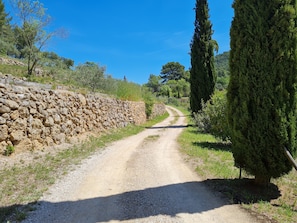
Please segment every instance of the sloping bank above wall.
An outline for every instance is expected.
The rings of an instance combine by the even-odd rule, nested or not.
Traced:
[[[8,145],[14,145],[16,152],[61,144],[70,141],[72,138],[88,132],[100,133],[110,129],[125,127],[129,124],[134,124],[138,125],[146,122],[145,103],[141,102],[122,101],[104,96],[94,95],[86,95],[63,90],[47,90],[36,88],[31,88],[20,86],[8,85],[0,83],[0,152],[2,154]],[[164,104],[156,104],[153,109],[153,116],[164,114],[166,112]]]

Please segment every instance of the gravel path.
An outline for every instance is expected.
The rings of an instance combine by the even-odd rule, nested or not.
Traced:
[[[84,162],[81,166],[51,187],[49,191],[43,196],[37,206],[36,211],[32,212],[24,222],[26,223],[41,222],[45,223],[80,222],[86,223],[105,222],[200,222],[232,223],[257,222],[237,205],[229,205],[213,195],[204,186],[199,178],[184,162],[182,157],[179,153],[176,142],[176,138],[185,126],[185,119],[180,112],[176,110],[179,115],[178,120],[173,124],[175,118],[171,108],[169,108],[170,117],[157,125],[131,137],[116,142],[104,150],[95,154]]]

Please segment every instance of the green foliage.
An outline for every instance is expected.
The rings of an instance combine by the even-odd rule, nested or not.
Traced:
[[[168,97],[168,98],[172,97],[181,98],[190,96],[190,71],[184,71],[182,67],[184,67],[178,63],[170,62],[163,66],[162,72],[169,71],[167,72],[173,74],[171,75],[157,75],[151,74],[148,81],[149,82],[144,85],[150,89],[150,91],[158,97]],[[216,89],[220,90],[224,90],[227,88],[229,81],[229,52],[224,52],[223,54],[219,54],[215,56],[214,64],[215,68],[215,71],[218,75],[216,85]],[[178,77],[178,75],[173,75],[179,68],[182,68],[183,72],[183,76],[179,79],[173,77]],[[164,77],[163,82],[161,77]]]
[[[5,11],[5,7],[2,0],[0,0],[0,54],[7,55],[13,55],[18,54],[18,52],[15,46],[14,41],[14,36],[13,31],[10,24],[11,19]]]
[[[217,75],[216,89],[221,90],[227,89],[227,85],[228,87],[230,73],[229,68],[229,59],[230,53],[229,51],[227,52],[222,53],[224,54],[219,54],[215,56],[214,64],[215,68],[215,71]]]
[[[172,80],[168,81],[166,85],[168,85],[170,88],[172,92],[172,96],[178,98],[184,97],[188,97],[190,93],[190,86],[189,81],[188,83],[185,79],[182,79],[178,80]]]
[[[207,105],[202,100],[201,103],[202,109],[195,113],[194,111],[193,115],[194,121],[196,126],[197,126],[198,131],[202,133],[210,133],[211,131],[211,126],[209,114],[206,111]]]
[[[140,101],[142,98],[142,90],[140,85],[130,82],[128,82],[120,80],[115,80],[117,84],[117,88],[116,95],[119,99],[125,100],[136,101]]]
[[[144,85],[149,88],[149,90],[150,88],[152,93],[156,93],[160,92],[160,86],[161,88],[160,80],[161,82],[161,77],[156,75],[151,74],[150,76],[147,84]]]
[[[216,55],[215,58],[214,62],[217,72],[222,71],[225,73],[229,73],[229,63],[230,51],[226,51],[228,52],[225,52],[221,54]]]
[[[5,12],[5,8],[2,0],[0,0],[0,30],[1,32],[4,25],[5,25],[6,21],[7,14]]]
[[[201,100],[208,101],[213,93],[216,81],[216,76],[214,68],[214,51],[217,47],[216,42],[212,40],[212,34],[213,34],[211,21],[210,23],[208,12],[209,12],[207,0],[196,0],[196,10],[195,29],[191,45],[191,62],[190,79],[191,89],[190,104],[192,112],[198,112],[201,108]]]
[[[118,82],[122,80],[117,80],[112,77],[111,75],[107,75],[107,77],[105,74],[103,81],[101,85],[101,87],[100,91],[102,91],[104,93],[117,96],[118,94]]]
[[[179,98],[184,97],[188,97],[190,92],[189,77],[189,72],[185,71],[185,67],[179,63],[177,62],[169,62],[162,67],[160,78],[163,79],[162,82],[158,95],[170,97],[174,97]]]
[[[233,5],[236,13],[231,26],[230,81],[228,88],[228,119],[231,127],[233,152],[236,165],[241,167],[250,173],[256,176],[256,182],[266,184],[272,177],[276,178],[289,172],[292,167],[282,151],[286,146],[292,154],[296,154],[296,87],[297,83],[296,70],[296,2],[279,0],[269,2],[253,0],[244,1],[236,0]]]
[[[93,92],[99,89],[104,75],[105,69],[104,67],[101,67],[97,64],[93,62],[87,62],[78,66],[77,65],[74,75],[75,79],[80,86],[89,88]]]
[[[167,103],[171,105],[173,105],[177,107],[180,106],[179,99],[178,99],[174,97],[170,97],[170,99],[169,97]]]
[[[11,43],[5,40],[5,38],[0,37],[0,54],[5,55],[19,55],[19,51],[17,49],[14,45],[14,44]]]
[[[170,86],[166,84],[163,84],[160,89],[159,94],[161,96],[165,96],[169,98],[172,96],[172,90]]]
[[[165,83],[171,80],[179,80],[185,76],[185,67],[179,63],[177,62],[170,62],[162,66],[162,68],[160,77],[162,80],[163,78],[162,83]]]
[[[154,75],[150,75],[148,83],[144,85],[149,88],[151,92],[160,97],[169,97],[167,98],[173,97],[180,98],[185,97],[189,97],[190,91],[190,87],[189,80],[190,72],[185,70],[184,66],[177,62],[170,62],[162,66],[161,75],[159,76]]]
[[[5,156],[9,156],[13,154],[15,151],[15,149],[13,145],[7,145],[5,150],[4,153]]]
[[[41,54],[41,58],[40,65],[52,68],[67,69],[69,69],[74,66],[74,62],[73,60],[62,57],[53,52],[42,52]]]
[[[20,53],[19,57],[27,59],[27,70],[28,76],[31,76],[40,59],[41,55],[41,50],[52,36],[54,35],[54,32],[48,33],[46,27],[48,26],[50,19],[49,15],[46,14],[46,10],[43,5],[43,4],[38,1],[22,0],[11,0],[12,6],[16,11],[16,16],[18,19],[18,23],[21,26],[15,26],[14,33],[16,41],[16,47]]]
[[[71,75],[69,80],[73,85],[88,89],[94,92],[99,92],[108,94],[113,95],[118,98],[123,100],[138,101],[142,100],[142,88],[140,85],[130,82],[126,80],[120,80],[114,79],[109,75],[105,75],[105,67],[101,67],[97,64],[93,62],[87,62],[76,67],[74,73]]]
[[[143,94],[142,96],[144,100],[145,104],[145,111],[147,119],[149,119],[152,113],[154,104],[155,102],[155,98],[152,93],[145,89],[143,90]]]
[[[205,133],[209,133],[220,139],[225,140],[229,140],[230,138],[230,131],[229,127],[227,123],[227,103],[226,92],[224,91],[216,91],[212,98],[207,102],[206,103],[202,102],[202,109],[196,113],[192,114],[194,115],[194,119],[199,131]]]

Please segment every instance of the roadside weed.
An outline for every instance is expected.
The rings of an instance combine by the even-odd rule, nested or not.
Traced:
[[[7,145],[5,150],[4,153],[5,156],[9,156],[13,154],[15,150],[14,146],[12,145]]]

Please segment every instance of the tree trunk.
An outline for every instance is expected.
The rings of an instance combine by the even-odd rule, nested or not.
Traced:
[[[255,177],[255,184],[259,186],[264,186],[262,187],[267,186],[268,186],[269,182],[270,184],[271,177],[267,176],[257,175]]]
[[[30,52],[28,56],[27,69],[27,73],[28,77],[30,77],[32,73],[31,68],[30,70],[31,59],[31,55]]]

